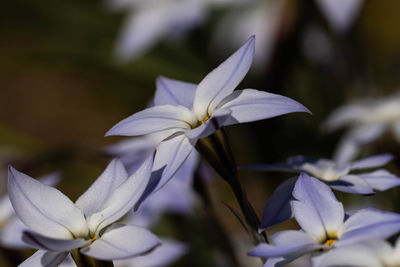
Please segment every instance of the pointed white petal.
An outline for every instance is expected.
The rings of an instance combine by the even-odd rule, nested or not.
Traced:
[[[58,190],[43,184],[20,172],[10,166],[9,169],[8,185],[9,197],[16,213],[21,220],[31,229],[43,235],[56,238],[72,238],[72,234],[75,236],[86,236],[88,232],[86,221],[82,212],[73,202]]]
[[[358,175],[361,178],[373,188],[380,191],[384,191],[386,190],[400,185],[400,178],[395,175],[385,170],[381,169],[375,171],[370,173],[366,173]]]
[[[253,36],[240,48],[236,52],[207,75],[198,85],[194,99],[193,110],[197,115],[199,119],[203,119],[203,116],[212,113],[217,105],[227,96],[231,93],[242,80],[247,73],[253,60],[254,52],[254,47],[255,37]]]
[[[190,124],[196,122],[191,111],[184,106],[162,105],[160,106],[154,106],[141,111],[134,114],[118,123],[106,133],[106,136],[116,135],[133,136],[142,135],[162,131],[174,129],[179,130],[188,129],[192,128]]]
[[[80,239],[59,239],[46,237],[37,233],[29,231],[25,231],[23,234],[23,241],[28,244],[32,247],[49,251],[69,251],[73,249],[81,247],[90,243],[90,240]]]
[[[156,236],[146,229],[132,225],[117,224],[113,224],[103,235],[89,246],[80,250],[82,253],[91,257],[104,260],[111,260],[124,259],[136,256],[142,254],[151,250],[160,244],[160,240]]]
[[[261,223],[258,231],[262,231],[269,227],[290,219],[293,216],[290,204],[290,201],[293,200],[292,193],[295,184],[297,180],[296,178],[290,178],[278,186],[274,191],[271,196],[268,200],[265,206],[263,211]]]
[[[157,147],[157,151],[154,162],[153,169],[150,180],[143,194],[138,202],[135,206],[135,210],[140,206],[143,201],[153,193],[161,189],[169,180],[173,178],[176,173],[179,169],[184,163],[189,156],[195,149],[190,143],[188,139],[182,134],[168,139],[160,143],[161,144]]]
[[[179,105],[187,107],[188,109],[192,109],[194,96],[196,91],[197,85],[192,83],[183,82],[178,80],[175,80],[164,77],[159,77],[156,82],[157,87],[154,99],[154,105]]]
[[[292,201],[292,209],[296,220],[305,232],[306,232],[317,241],[323,241],[327,234],[338,231],[337,230],[342,226],[344,218],[344,211],[342,203],[338,202],[329,186],[315,178],[311,177],[304,173],[300,174],[300,175],[293,191],[293,197],[298,201]]]
[[[356,161],[351,164],[351,169],[354,170],[358,169],[375,168],[380,167],[387,164],[389,162],[394,158],[394,156],[390,154],[379,154],[381,155],[376,155],[360,160]]]
[[[375,193],[372,188],[370,184],[368,184],[365,180],[360,177],[360,175],[346,175],[341,177],[340,178],[340,179],[336,181],[327,183],[332,187],[330,188],[332,188],[336,190],[348,193],[366,195],[371,195]]]
[[[15,216],[10,219],[9,220],[7,224],[1,229],[0,236],[0,242],[1,246],[14,249],[24,249],[28,247],[26,243],[22,240],[23,232],[24,231],[28,230],[28,228]]]
[[[247,253],[251,256],[256,256],[264,258],[271,257],[280,257],[289,258],[292,260],[303,255],[324,246],[316,244],[314,240],[302,231],[289,230],[276,233],[272,237],[272,244],[267,244],[263,243],[258,245]]]
[[[369,115],[369,108],[359,104],[350,104],[339,108],[333,111],[322,125],[322,128],[328,131],[332,131],[342,127],[350,125],[354,125],[355,122],[359,122]]]
[[[119,219],[127,213],[135,204],[137,202],[144,191],[149,181],[153,164],[153,159],[154,155],[150,155],[138,170],[123,183],[111,193],[98,210],[99,212],[92,214],[88,219],[88,224],[91,232],[96,234],[103,229],[103,228]]]
[[[312,258],[312,266],[317,267],[379,267],[383,266],[381,261],[379,255],[376,250],[380,247],[384,246],[385,248],[390,247],[387,243],[381,240],[376,240],[370,241],[368,243],[353,244],[341,247],[336,248]],[[371,242],[377,243],[378,246],[372,248],[369,244],[367,244]]]
[[[172,264],[176,260],[188,251],[188,247],[183,243],[172,240],[167,240],[163,239],[161,245],[151,252],[147,254],[130,259],[121,261],[114,262],[116,267],[130,266],[151,267],[157,267],[168,266]]]
[[[205,137],[210,135],[223,126],[228,119],[230,118],[231,110],[227,109],[217,109],[207,121],[201,125],[193,129],[185,131],[186,138],[187,136],[194,146],[198,139]]]
[[[34,267],[32,266],[39,267],[57,267],[65,258],[68,254],[68,252],[50,252],[43,250],[39,250],[19,265],[19,267]]]
[[[270,118],[281,115],[294,112],[305,112],[312,113],[301,104],[290,98],[283,96],[252,89],[247,89],[243,90],[236,90],[230,95],[223,99],[218,108],[227,108],[231,110],[231,117],[223,125],[229,125],[260,120]]]
[[[128,175],[126,170],[122,162],[118,159],[112,160],[104,171],[89,188],[84,194],[80,196],[76,202],[76,205],[83,211],[86,216],[88,216],[98,211],[99,208],[104,202],[111,193],[114,190],[127,179]]]
[[[400,215],[396,213],[378,210],[369,208],[360,210],[350,216],[345,222],[340,232],[341,237],[337,245],[342,245],[351,243],[355,243],[363,240],[374,239],[384,239],[396,233],[400,230]]]

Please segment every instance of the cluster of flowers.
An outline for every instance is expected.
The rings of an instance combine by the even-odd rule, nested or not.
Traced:
[[[77,266],[87,266],[91,262],[121,260],[145,254],[160,246],[161,241],[149,231],[136,225],[116,222],[133,209],[138,209],[138,214],[144,211],[141,224],[147,226],[151,225],[153,218],[164,210],[173,209],[186,212],[194,202],[190,193],[194,169],[198,164],[200,153],[231,187],[240,205],[246,224],[257,245],[248,255],[267,259],[265,266],[281,266],[305,254],[311,254],[312,266],[394,266],[399,263],[397,253],[383,240],[400,231],[400,215],[392,212],[367,209],[345,213],[343,206],[335,197],[331,189],[358,194],[368,195],[400,185],[400,179],[386,170],[380,169],[372,172],[351,174],[355,170],[376,168],[384,165],[393,158],[388,154],[378,155],[350,163],[345,163],[323,159],[315,160],[302,157],[291,158],[283,164],[251,166],[255,169],[300,171],[300,177],[289,179],[277,188],[267,203],[260,224],[238,181],[235,163],[224,135],[223,126],[265,119],[293,112],[309,112],[304,106],[289,98],[253,89],[234,90],[248,72],[253,60],[256,37],[252,37],[225,61],[210,73],[198,85],[160,77],[157,81],[157,89],[152,106],[125,119],[108,131],[106,135],[138,136],[107,148],[109,153],[119,155],[121,159],[114,159],[100,176],[78,200],[74,203],[58,190],[9,167],[8,186],[9,199],[16,215],[29,228],[23,228],[19,237],[25,244],[38,249],[36,253],[21,264],[21,266],[57,266],[71,255]],[[271,236],[271,244],[267,243],[264,230],[293,217],[302,229],[282,231]],[[358,256],[367,251],[374,251],[366,257]],[[349,246],[358,253],[349,254]]]

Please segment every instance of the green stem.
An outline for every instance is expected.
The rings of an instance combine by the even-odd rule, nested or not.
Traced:
[[[77,266],[78,267],[114,267],[114,265],[112,261],[105,261],[92,258],[87,256],[80,253],[79,249],[74,249],[76,250],[72,250],[71,253],[73,259]]]
[[[237,166],[226,135],[223,129],[221,128],[211,135],[207,137],[200,139],[196,145],[196,148],[211,165],[216,171],[230,186],[236,198],[247,223],[250,227],[250,230],[253,241],[256,244],[267,241],[266,236],[258,233],[258,229],[260,222],[243,189],[239,181],[237,171]]]

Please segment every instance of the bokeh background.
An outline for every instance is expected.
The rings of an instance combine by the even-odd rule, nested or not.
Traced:
[[[103,152],[104,147],[123,138],[104,136],[105,132],[122,119],[146,107],[155,92],[155,79],[161,75],[171,78],[197,83],[209,72],[240,46],[253,33],[238,34],[232,39],[229,34],[242,27],[239,19],[229,21],[228,16],[249,12],[246,8],[257,1],[243,1],[240,5],[220,4],[207,4],[204,18],[178,38],[161,38],[145,51],[131,59],[121,60],[116,56],[116,45],[127,18],[136,7],[116,10],[110,7],[110,2],[89,0],[51,1],[16,0],[3,2],[0,11],[0,135],[2,171],[1,179],[6,179],[6,167],[9,162],[20,170],[34,177],[54,171],[60,172],[63,179],[58,187],[74,201],[102,171],[110,160]],[[268,31],[267,40],[256,48],[268,50],[265,54],[257,55],[256,63],[238,88],[254,88],[291,97],[310,109],[314,115],[296,113],[263,121],[229,127],[227,131],[238,164],[273,163],[284,161],[288,156],[301,155],[330,158],[344,131],[327,134],[321,131],[321,123],[332,110],[350,100],[368,96],[377,97],[391,94],[399,90],[400,74],[400,2],[395,0],[373,1],[360,1],[360,7],[346,27],[340,28],[332,23],[317,1],[293,1],[263,0],[265,21],[254,26],[254,32]],[[215,228],[199,208],[189,216],[165,215],[153,231],[186,242],[191,248],[187,254],[176,262],[174,266],[227,266],[219,243],[214,240]],[[240,264],[244,266],[248,264],[245,252],[252,246],[239,223],[221,201],[238,207],[228,187],[221,179],[215,178],[208,186],[219,223],[234,244]],[[291,175],[280,173],[264,173],[240,171],[241,180],[257,212],[261,215],[264,204],[275,187]],[[339,195],[350,207],[371,204],[388,210],[400,211],[398,188],[370,197]],[[393,153],[396,157],[388,168],[399,175],[400,157],[400,146],[389,133],[362,150],[361,156],[387,152]],[[8,256],[15,251],[3,250]],[[242,22],[251,28],[251,21]],[[251,264],[262,264],[253,260]]]

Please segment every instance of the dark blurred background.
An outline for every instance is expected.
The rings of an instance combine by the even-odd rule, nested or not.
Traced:
[[[127,12],[110,10],[106,2],[89,0],[51,1],[16,0],[3,2],[0,11],[0,139],[3,162],[13,164],[18,169],[34,177],[53,171],[61,172],[63,179],[59,188],[74,201],[103,170],[110,159],[101,152],[104,147],[121,139],[117,137],[104,138],[104,133],[120,120],[146,107],[154,93],[156,79],[159,75],[196,83],[241,45],[232,45],[230,40],[216,48],[215,32],[220,20],[231,10],[225,6],[211,7],[205,20],[190,30],[180,42],[162,39],[146,52],[135,59],[122,63],[115,59],[114,48]],[[353,23],[345,30],[337,32],[315,1],[286,1],[278,16],[278,22],[271,41],[271,51],[267,59],[251,69],[239,88],[254,88],[291,97],[310,109],[314,115],[297,113],[258,122],[229,127],[227,130],[238,164],[273,163],[284,161],[288,156],[299,155],[330,158],[343,132],[324,134],[320,131],[320,124],[333,109],[350,100],[366,96],[383,96],[397,91],[400,78],[400,1],[363,1]],[[166,217],[157,230],[194,245],[196,249],[177,262],[177,266],[220,266],[217,260],[211,260],[214,247],[208,245],[212,237],[200,234],[208,231],[205,223],[194,218]],[[266,200],[276,186],[291,175],[286,174],[240,171],[241,178],[251,200],[260,216]],[[238,233],[247,238],[239,223],[220,201],[237,206],[228,187],[217,179],[212,185],[213,197],[219,220],[233,240]],[[384,209],[400,211],[398,189],[393,189],[383,194],[379,193],[373,197],[351,197],[339,195],[356,206],[374,198]],[[366,156],[377,153],[390,152],[399,155],[400,147],[390,135],[386,135],[362,153]],[[399,173],[398,167],[400,160],[396,160],[388,166],[391,171]],[[4,165],[2,180],[6,178]],[[244,252],[250,247],[244,245]]]

